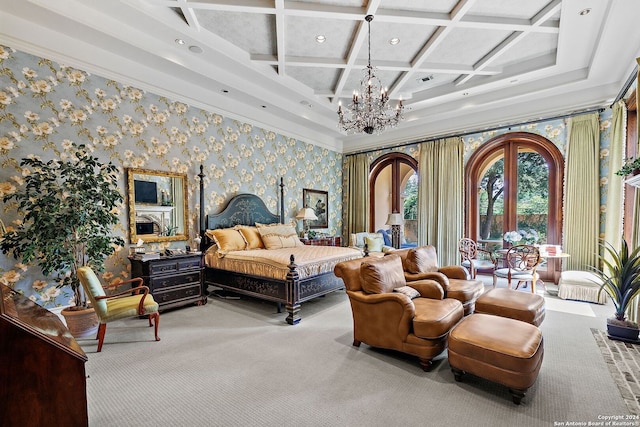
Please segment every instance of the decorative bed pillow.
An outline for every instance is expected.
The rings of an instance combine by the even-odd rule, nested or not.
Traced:
[[[396,288],[406,286],[406,282],[402,265],[401,258],[395,254],[386,256],[363,262],[360,267],[360,272],[363,291],[370,294],[390,293]]]
[[[369,252],[382,252],[384,244],[384,240],[382,236],[378,236],[374,237],[365,237],[364,240]]]
[[[247,244],[239,230],[232,228],[225,229],[207,230],[206,233],[215,243],[218,247],[218,253],[225,254],[230,251],[245,250],[247,246]]]
[[[257,228],[266,249],[271,249],[290,248],[304,245],[299,239],[295,228],[293,225],[281,224],[273,224],[267,225],[259,223],[256,223]]]
[[[410,249],[405,260],[405,269],[409,272],[414,274],[428,272],[434,272],[438,271],[437,255],[434,246],[429,245]]]
[[[411,299],[413,299],[421,296],[421,294],[415,289],[409,286],[403,286],[401,287],[395,288],[394,287],[393,292],[401,293],[407,296]]]
[[[251,226],[244,226],[240,225],[235,227],[239,230],[247,244],[247,249],[262,249],[265,247],[262,240],[260,233],[258,231],[257,227]]]

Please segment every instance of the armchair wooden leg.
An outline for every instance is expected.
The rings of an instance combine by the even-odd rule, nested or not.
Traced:
[[[353,346],[358,347],[360,346],[361,343],[362,342],[354,338],[353,342]]]
[[[97,352],[101,352],[102,347],[106,330],[106,323],[100,323],[98,331],[98,337],[97,335],[98,343],[98,347]]]
[[[154,319],[153,323],[155,327],[154,331],[155,333],[155,339],[156,341],[160,341],[160,339],[158,335],[158,330],[160,318],[158,311],[149,315],[149,319],[150,327],[152,322],[152,318]]]
[[[420,358],[420,364],[423,371],[428,372],[431,370],[433,364],[431,359],[428,359]]]

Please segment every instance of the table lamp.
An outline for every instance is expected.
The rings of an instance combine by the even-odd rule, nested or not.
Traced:
[[[390,225],[391,227],[392,246],[396,249],[400,249],[401,231],[400,227],[403,223],[403,219],[401,213],[390,213],[386,222],[385,225]]]
[[[303,221],[303,235],[306,240],[308,233],[308,220],[316,220],[318,219],[316,215],[314,210],[310,208],[302,208],[297,214],[295,218]]]

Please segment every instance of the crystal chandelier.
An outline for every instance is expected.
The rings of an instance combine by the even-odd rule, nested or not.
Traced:
[[[337,113],[339,117],[338,127],[349,133],[355,133],[380,134],[386,127],[395,127],[402,118],[404,109],[401,98],[394,111],[389,105],[389,97],[387,91],[383,86],[380,80],[375,74],[376,69],[371,64],[371,34],[370,23],[373,19],[373,15],[368,15],[364,18],[368,23],[368,65],[363,71],[363,76],[360,82],[360,89],[354,92],[351,102],[346,108],[347,114],[344,113],[340,103]]]

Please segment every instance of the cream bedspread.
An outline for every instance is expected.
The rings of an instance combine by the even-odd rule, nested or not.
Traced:
[[[273,249],[259,249],[227,252],[221,259],[216,253],[216,247],[212,246],[205,252],[205,266],[245,274],[284,280],[289,270],[290,256],[294,254],[298,274],[301,279],[333,271],[334,266],[339,262],[362,257],[362,252],[356,249],[343,247],[317,246],[301,246],[293,248]]]

